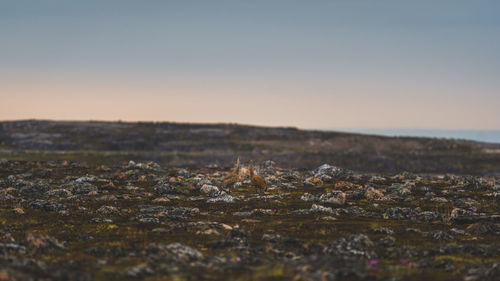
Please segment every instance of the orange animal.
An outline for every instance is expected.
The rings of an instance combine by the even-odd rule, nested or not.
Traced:
[[[240,161],[240,157],[238,157],[236,166],[234,170],[224,178],[223,183],[224,187],[231,186],[239,180],[239,173],[241,168]]]
[[[267,190],[267,185],[264,178],[254,173],[253,163],[250,159],[249,166],[250,179],[252,184],[253,185],[258,187],[262,190],[263,188],[266,192]]]

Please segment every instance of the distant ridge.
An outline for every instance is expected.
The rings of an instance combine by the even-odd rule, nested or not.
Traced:
[[[500,143],[500,130],[452,130],[430,129],[334,129],[334,130],[354,133],[358,133],[375,135],[411,137],[423,137],[438,138],[455,139],[494,143]]]
[[[35,160],[47,160],[68,159],[85,156],[89,163],[122,160],[154,160],[163,165],[182,167],[190,167],[206,165],[232,166],[237,156],[241,156],[243,161],[253,160],[258,161],[271,160],[279,162],[280,166],[312,169],[324,163],[328,163],[354,170],[366,172],[398,173],[404,171],[430,173],[452,173],[494,175],[500,174],[500,144],[461,140],[414,137],[392,137],[340,132],[336,131],[302,130],[292,127],[267,127],[233,124],[200,124],[165,122],[55,121],[43,120],[0,121],[0,158],[15,159],[26,159],[26,154]]]

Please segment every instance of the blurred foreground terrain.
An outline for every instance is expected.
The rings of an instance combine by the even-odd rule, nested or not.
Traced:
[[[416,138],[394,138],[330,132],[303,131],[292,128],[268,128],[232,125],[197,125],[193,124],[22,121],[0,123],[0,280],[297,280],[500,280],[500,208],[499,145],[465,141]],[[248,160],[253,160],[256,172],[268,186],[257,186],[249,171]],[[238,154],[242,160],[239,170],[235,165]]]

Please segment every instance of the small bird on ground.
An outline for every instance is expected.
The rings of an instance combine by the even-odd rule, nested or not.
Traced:
[[[250,160],[249,164],[249,168],[250,178],[252,185],[259,187],[261,190],[261,192],[263,188],[266,192],[267,190],[267,185],[264,178],[254,173],[254,169],[252,160]]]
[[[241,167],[240,162],[240,157],[238,157],[235,169],[225,177],[223,181],[223,185],[226,187],[231,186],[239,180],[239,175]]]

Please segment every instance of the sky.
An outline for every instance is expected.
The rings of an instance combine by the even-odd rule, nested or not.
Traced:
[[[180,1],[138,0],[0,0],[0,120],[26,119],[209,122],[224,122],[274,126],[293,126],[310,129],[356,128],[390,128],[499,130],[500,124],[500,1],[476,0],[363,1],[277,0]]]

